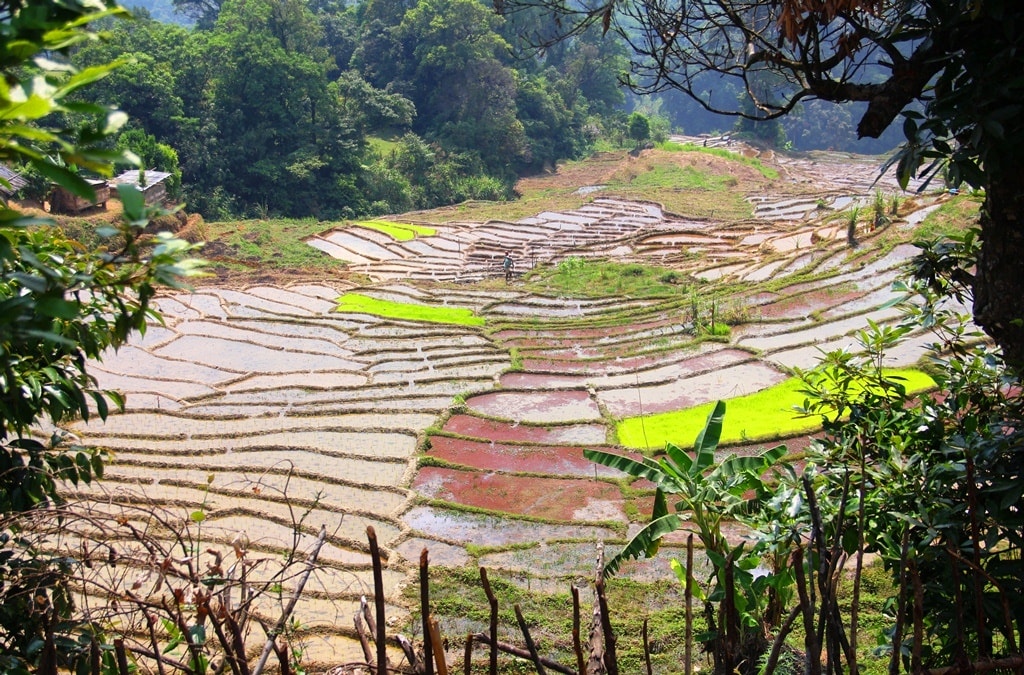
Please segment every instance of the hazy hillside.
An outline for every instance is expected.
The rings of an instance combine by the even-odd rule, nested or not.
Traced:
[[[180,24],[181,25],[191,25],[192,22],[182,15],[175,12],[174,6],[171,0],[132,0],[124,4],[135,14],[137,9],[143,9],[149,12],[150,16],[155,19],[163,22]]]

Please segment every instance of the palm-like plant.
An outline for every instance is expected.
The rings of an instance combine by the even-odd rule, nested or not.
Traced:
[[[605,578],[614,575],[625,560],[655,555],[663,538],[683,526],[684,521],[692,522],[714,571],[703,590],[686,577],[677,561],[672,563],[680,578],[694,590],[697,597],[705,601],[710,631],[705,635],[718,666],[730,672],[742,663],[755,662],[766,646],[765,630],[776,613],[771,611],[788,591],[787,575],[778,576],[764,567],[756,549],[746,550],[747,541],[737,544],[730,543],[723,532],[723,522],[752,514],[770,497],[766,476],[786,452],[786,446],[780,445],[752,456],[729,455],[717,463],[715,457],[725,413],[725,403],[719,401],[709,415],[703,430],[698,434],[691,454],[670,443],[666,444],[665,453],[656,459],[644,458],[638,460],[605,451],[587,450],[584,454],[590,460],[652,482],[656,488],[653,512],[650,520],[603,569]],[[669,509],[669,495],[674,496],[673,513]]]

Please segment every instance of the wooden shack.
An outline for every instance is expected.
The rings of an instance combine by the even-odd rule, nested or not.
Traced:
[[[51,212],[58,213],[77,213],[89,208],[96,206],[105,208],[110,195],[110,185],[105,179],[85,179],[94,190],[95,196],[93,200],[86,199],[72,193],[60,186],[54,186],[49,198]]]
[[[146,205],[152,205],[162,202],[167,197],[166,179],[172,175],[168,172],[164,172],[152,170],[128,170],[114,178],[114,182],[121,185],[134,185],[143,193]]]

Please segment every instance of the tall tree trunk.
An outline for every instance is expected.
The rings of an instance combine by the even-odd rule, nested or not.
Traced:
[[[981,244],[974,284],[974,315],[976,323],[1002,348],[1005,361],[1019,371],[1024,370],[1024,222],[1024,170],[1015,162],[1000,162],[1001,171],[990,170],[985,202],[981,212]]]

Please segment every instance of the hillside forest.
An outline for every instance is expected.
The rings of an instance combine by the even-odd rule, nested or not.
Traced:
[[[79,69],[120,59],[126,64],[79,95],[88,102],[116,106],[131,120],[112,142],[140,157],[144,167],[168,172],[171,195],[208,220],[276,216],[336,219],[424,209],[476,199],[513,199],[515,180],[602,147],[641,143],[637,128],[657,139],[668,133],[736,133],[764,144],[797,149],[830,148],[869,153],[886,152],[897,144],[895,136],[855,142],[855,108],[811,103],[784,120],[739,127],[733,118],[713,115],[677,91],[637,98],[619,83],[628,67],[627,48],[620,39],[591,29],[540,53],[527,51],[514,36],[543,29],[546,18],[540,11],[499,18],[484,0],[224,0],[175,0],[174,5],[151,3],[132,9],[136,20],[110,22],[101,39],[76,47],[70,58]],[[740,94],[708,80],[717,97]],[[630,115],[648,123],[630,126]]]

